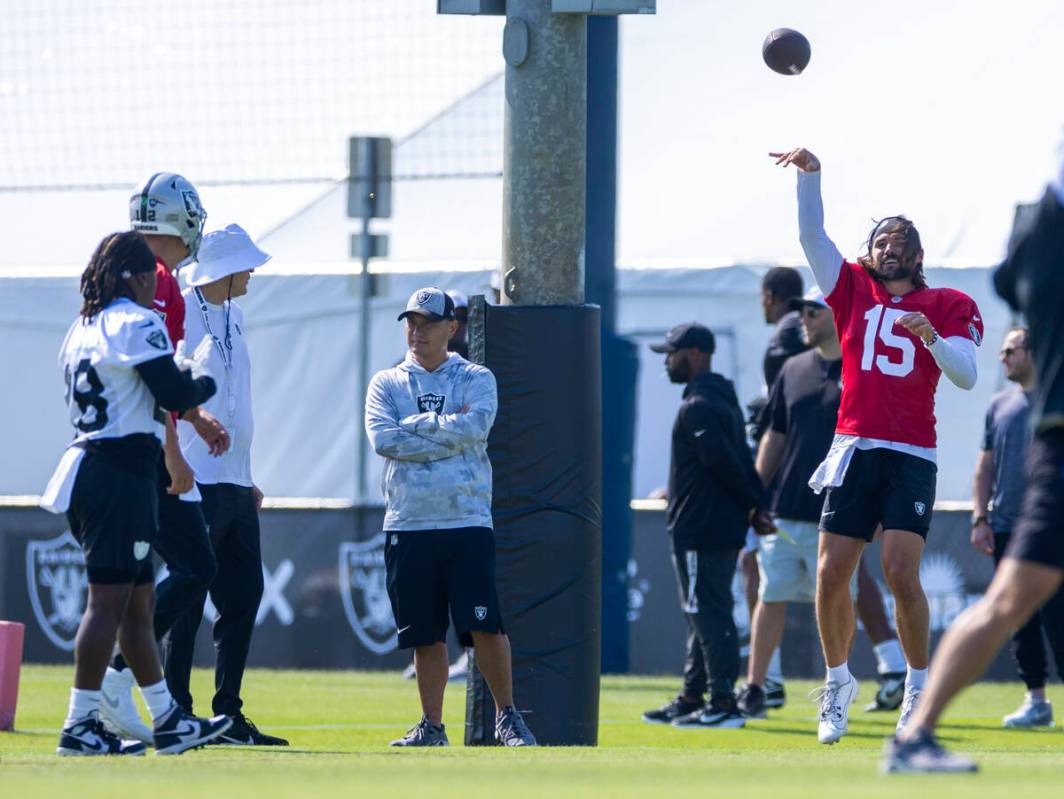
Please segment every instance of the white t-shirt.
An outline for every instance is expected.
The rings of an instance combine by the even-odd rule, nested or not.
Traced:
[[[184,456],[194,471],[196,481],[205,484],[227,483],[248,487],[252,487],[251,450],[254,428],[251,399],[251,379],[250,360],[244,336],[244,325],[242,312],[237,302],[229,301],[227,334],[226,306],[208,303],[194,287],[182,292],[185,303],[185,341],[198,343],[206,335],[213,341],[208,367],[217,385],[217,392],[202,407],[214,416],[227,430],[231,438],[230,450],[218,457],[210,455],[207,445],[196,433],[189,422],[179,421],[179,438]]]

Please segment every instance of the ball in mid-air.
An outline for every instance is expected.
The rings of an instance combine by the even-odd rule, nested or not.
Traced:
[[[763,43],[762,52],[765,63],[775,72],[785,75],[796,75],[801,73],[809,63],[811,52],[811,48],[809,42],[804,35],[797,31],[787,28],[779,28],[770,32]]]

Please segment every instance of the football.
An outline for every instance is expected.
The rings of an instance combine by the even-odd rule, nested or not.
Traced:
[[[787,28],[779,28],[770,32],[763,42],[762,51],[764,61],[773,71],[785,75],[796,75],[801,73],[809,63],[811,52],[810,43],[804,35],[797,31]]]

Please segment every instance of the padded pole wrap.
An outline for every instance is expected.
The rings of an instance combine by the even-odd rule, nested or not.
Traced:
[[[489,455],[492,463],[497,585],[504,623],[512,645],[515,701],[541,745],[597,745],[600,660],[601,563],[601,454],[600,323],[598,306],[489,306],[479,296],[471,301],[469,331],[470,359],[490,367],[498,383],[499,411],[489,439]],[[472,657],[467,692],[466,745],[494,744],[494,704]]]

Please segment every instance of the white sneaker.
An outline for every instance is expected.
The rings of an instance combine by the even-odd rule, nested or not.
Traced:
[[[896,735],[900,735],[910,720],[914,711],[922,689],[906,684],[905,692],[901,707],[901,711],[896,728]]]
[[[1054,726],[1052,707],[1048,700],[1033,700],[1028,696],[1018,710],[1003,717],[1003,727],[1008,728],[1030,728],[1041,727],[1050,728]]]
[[[123,738],[139,740],[151,746],[154,739],[152,730],[142,721],[133,698],[134,677],[131,669],[117,670],[108,666],[101,688],[101,699],[99,709],[100,717],[106,728]]]
[[[848,732],[848,713],[850,704],[856,699],[860,687],[852,674],[847,682],[841,684],[831,681],[826,682],[816,698],[820,707],[818,730],[818,741],[823,744],[834,744]]]

